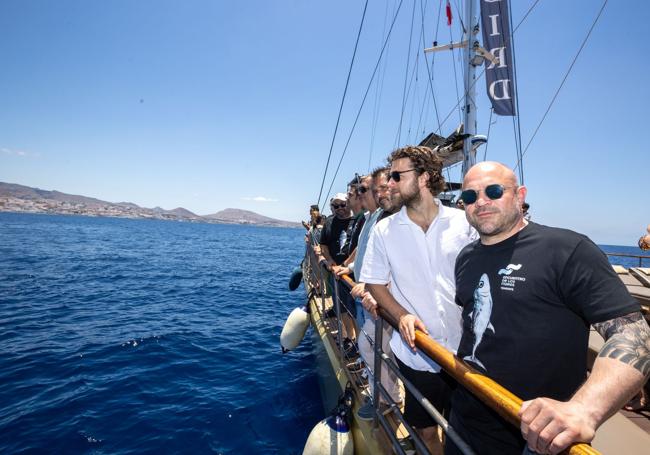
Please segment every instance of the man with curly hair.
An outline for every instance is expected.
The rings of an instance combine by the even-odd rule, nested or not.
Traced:
[[[454,266],[456,258],[462,248],[478,237],[467,221],[462,211],[444,206],[436,197],[445,187],[441,159],[427,147],[408,146],[395,150],[389,157],[390,164],[389,185],[391,192],[399,196],[405,205],[399,212],[378,222],[371,234],[364,260],[360,279],[381,307],[393,315],[399,322],[399,332],[394,332],[390,345],[403,375],[420,390],[433,405],[444,413],[448,413],[453,380],[432,360],[415,352],[415,329],[423,331],[455,353],[461,338],[461,311],[454,301],[455,293]],[[442,453],[435,422],[418,402],[411,392],[406,390],[405,417],[410,424],[415,427],[433,453]]]

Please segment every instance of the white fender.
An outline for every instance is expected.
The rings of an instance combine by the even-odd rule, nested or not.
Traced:
[[[321,421],[313,428],[309,435],[303,451],[303,455],[353,455],[354,451],[352,435],[346,422],[340,416],[335,415]]]
[[[288,317],[285,323],[280,336],[280,341],[283,353],[295,349],[303,339],[310,322],[310,317],[305,307],[298,307],[293,310]]]

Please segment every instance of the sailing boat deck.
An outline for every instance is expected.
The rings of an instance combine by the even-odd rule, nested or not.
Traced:
[[[341,357],[336,341],[336,318],[327,318],[326,313],[333,308],[332,297],[324,297],[321,304],[320,297],[312,296],[308,303],[314,330],[313,335],[317,340],[316,346],[324,348],[317,353],[319,376],[321,380],[321,394],[326,411],[334,407],[339,396],[349,382],[356,391],[356,399],[353,408],[353,414],[355,415],[361,404],[359,399],[363,394],[365,380],[361,376],[362,369],[352,367],[354,359]],[[373,426],[373,422],[354,418],[351,427],[354,442],[355,454],[392,454],[391,444],[386,435],[379,428]],[[390,413],[385,416],[398,437],[403,437],[407,435],[396,420]]]
[[[326,410],[333,408],[339,396],[345,389],[347,384],[351,384],[356,393],[357,400],[354,404],[351,425],[351,430],[354,443],[354,453],[360,454],[393,453],[391,441],[386,432],[372,421],[365,421],[356,417],[356,413],[359,408],[368,383],[361,375],[362,369],[355,364],[356,356],[346,356],[339,347],[337,342],[339,326],[333,310],[332,298],[316,296],[317,292],[310,292],[309,305],[316,343],[319,374],[321,381],[321,392]],[[622,410],[608,420],[600,427],[591,445],[602,453],[645,454],[650,446],[650,420],[647,416]],[[649,289],[644,282],[638,279],[637,274],[618,266],[613,266],[632,294],[640,301],[646,296],[645,292]],[[604,342],[598,333],[592,330],[589,341],[589,366],[591,367]],[[385,416],[393,433],[393,438],[402,438],[409,435],[392,412],[388,412]],[[307,278],[305,282],[307,289],[312,289]],[[306,269],[305,277],[312,276]],[[639,273],[648,273],[642,268]],[[643,312],[648,317],[647,309]]]
[[[625,285],[630,293],[640,304],[645,315],[647,316],[650,312],[650,268],[634,267],[627,269],[621,266],[614,266],[614,270]]]

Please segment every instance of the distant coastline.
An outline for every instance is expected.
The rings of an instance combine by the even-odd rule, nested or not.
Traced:
[[[228,208],[213,214],[201,216],[181,207],[170,210],[166,210],[159,207],[147,208],[128,202],[113,203],[89,197],[39,189],[17,184],[0,182],[0,212],[53,214],[140,219],[148,219],[208,223],[249,225],[277,227],[301,227],[300,223],[275,219],[261,215],[251,211],[232,208]]]

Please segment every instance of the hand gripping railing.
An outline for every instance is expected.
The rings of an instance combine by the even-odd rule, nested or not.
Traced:
[[[419,330],[415,331],[415,346],[439,365],[460,384],[513,425],[519,427],[521,422],[518,414],[524,401],[490,378],[479,373],[475,369]],[[563,453],[571,455],[597,455],[601,453],[586,443],[576,443],[566,449]],[[383,309],[379,308],[379,315],[395,329],[399,331],[398,319]],[[356,284],[345,274],[342,279],[350,288]],[[375,347],[381,349],[381,345]]]

